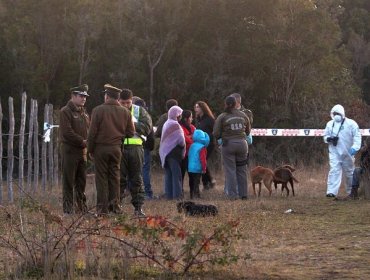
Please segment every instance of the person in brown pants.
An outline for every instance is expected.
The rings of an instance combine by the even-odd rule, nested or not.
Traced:
[[[66,214],[79,213],[83,213],[87,211],[85,191],[86,183],[87,148],[87,136],[90,122],[89,117],[85,111],[84,106],[88,92],[88,85],[84,84],[70,89],[71,94],[71,98],[66,105],[60,110],[60,123],[59,134],[61,145],[62,173],[63,197],[63,212]]]
[[[97,208],[98,214],[105,214],[110,212],[118,214],[122,212],[120,205],[120,176],[121,148],[122,142],[125,137],[133,137],[135,130],[130,111],[119,104],[118,100],[122,90],[107,84],[104,86],[105,102],[93,109],[91,124],[88,136],[88,152],[91,158],[94,160],[96,172]]]

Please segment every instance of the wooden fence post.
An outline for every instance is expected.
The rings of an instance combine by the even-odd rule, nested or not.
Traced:
[[[53,158],[54,154],[53,149],[53,143],[54,139],[53,134],[54,129],[51,129],[50,132],[50,142],[48,142],[48,169],[49,185],[49,189],[51,192],[54,182],[54,162]],[[53,125],[53,105],[51,104],[49,104],[48,111],[48,123],[51,125]]]
[[[54,182],[56,187],[58,187],[59,183],[59,135],[59,130],[58,128],[56,135],[54,143],[55,143],[54,150]],[[58,113],[57,115],[56,113],[54,122],[57,123],[59,123]]]
[[[2,167],[3,149],[2,132],[2,123],[3,115],[2,111],[1,100],[0,101],[0,168],[1,166],[0,175],[0,204],[2,204],[3,198],[3,178]]]
[[[9,102],[8,100],[9,108],[9,132],[8,141],[7,168],[8,166],[7,174],[8,194],[8,198],[9,202],[13,202],[13,178],[14,158],[13,150],[14,130],[14,113],[13,98],[9,96]]]
[[[23,92],[22,95],[21,116],[21,120],[19,138],[19,183],[18,190],[19,196],[23,196],[23,191],[24,191],[23,187],[24,175],[24,142],[25,134],[24,136],[25,131],[26,113],[26,105],[27,97],[26,92]]]
[[[33,164],[32,155],[32,140],[33,136],[34,118],[34,101],[35,100],[31,99],[30,105],[30,109],[29,128],[28,140],[27,151],[27,159],[28,165],[27,178],[27,182],[26,191],[28,191],[28,193],[31,189],[32,177],[32,168]]]
[[[33,186],[32,188],[35,193],[38,187],[39,177],[39,143],[38,139],[39,135],[38,114],[38,105],[37,100],[34,100],[34,147],[34,176]]]
[[[47,143],[42,138],[42,144],[41,159],[42,177],[42,191],[44,192],[46,191],[47,175]],[[44,126],[44,124],[48,122],[48,116],[49,112],[48,108],[49,108],[48,104],[45,104],[44,111],[44,121],[42,125]],[[45,131],[44,127],[42,130],[44,136]]]

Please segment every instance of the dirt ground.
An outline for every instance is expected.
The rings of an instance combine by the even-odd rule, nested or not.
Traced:
[[[250,185],[248,200],[228,200],[223,193],[223,178],[222,171],[216,173],[217,185],[214,189],[200,193],[202,197],[198,202],[215,204],[219,209],[219,215],[211,218],[180,217],[176,210],[176,202],[160,199],[145,201],[143,209],[147,215],[162,215],[177,223],[181,222],[189,229],[201,228],[203,230],[211,229],[214,225],[237,219],[241,220],[239,228],[242,238],[236,245],[237,251],[241,258],[237,264],[191,275],[185,279],[370,279],[370,200],[361,199],[357,201],[335,201],[331,198],[325,198],[327,167],[320,169],[307,171],[299,168],[294,174],[300,183],[296,184],[296,196],[282,196],[280,190],[274,191],[272,196],[268,198],[268,192],[263,186],[261,198],[253,197]],[[161,195],[163,187],[163,170],[155,170],[152,178],[155,195]],[[55,210],[61,215],[61,193],[57,189],[50,198],[52,204],[56,206]],[[90,177],[88,181],[87,191],[88,203],[93,206],[95,198],[95,188]],[[130,215],[134,212],[130,202],[130,197],[126,197],[124,212]],[[187,179],[184,185],[186,199],[189,195]],[[341,186],[341,195],[345,196],[343,186]]]
[[[355,201],[335,201],[331,198],[325,198],[327,169],[305,171],[299,169],[294,173],[300,183],[296,185],[296,197],[282,197],[279,190],[269,197],[267,190],[263,188],[261,198],[253,198],[251,186],[249,186],[249,200],[229,201],[223,196],[223,176],[217,176],[217,184],[216,189],[202,192],[202,198],[199,202],[212,203],[218,206],[220,215],[215,218],[186,218],[189,225],[194,227],[207,225],[237,218],[241,221],[240,228],[243,238],[238,245],[238,249],[241,256],[245,256],[245,260],[241,260],[237,266],[229,267],[212,275],[211,278],[258,279],[370,279],[370,201],[362,199]],[[152,214],[164,212],[175,219],[177,214],[174,210],[174,202],[168,202],[148,201],[145,206],[146,212]],[[156,194],[161,193],[162,177],[157,175],[154,180]],[[342,185],[340,195],[345,196],[344,189]],[[185,181],[185,191],[189,190]],[[286,214],[287,209],[292,212]]]

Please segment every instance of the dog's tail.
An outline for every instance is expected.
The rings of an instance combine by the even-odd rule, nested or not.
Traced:
[[[291,178],[292,176],[293,181],[297,182],[298,184],[299,182],[292,174]]]

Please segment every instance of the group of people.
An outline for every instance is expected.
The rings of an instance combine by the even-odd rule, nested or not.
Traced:
[[[246,139],[250,134],[253,117],[252,112],[241,105],[241,96],[236,93],[225,98],[224,112],[215,118],[207,103],[203,101],[196,102],[194,106],[195,123],[193,119],[192,111],[183,109],[178,106],[177,101],[172,99],[167,101],[168,113],[159,119],[156,135],[161,138],[160,142],[159,151],[162,166],[165,170],[164,192],[167,199],[182,199],[184,194],[184,177],[188,172],[190,196],[191,199],[200,197],[200,181],[202,177],[204,191],[213,188],[216,183],[207,165],[207,161],[215,149],[216,141],[221,143],[222,156],[225,173],[225,194],[232,199],[247,199],[247,179],[248,145]]]
[[[247,172],[248,150],[246,138],[250,133],[253,113],[241,106],[241,98],[238,93],[225,98],[225,110],[216,120],[207,103],[202,101],[196,102],[194,108],[194,122],[192,110],[183,110],[173,98],[166,102],[167,112],[159,118],[154,131],[151,117],[146,108],[144,100],[133,95],[130,89],[120,89],[109,84],[104,85],[104,103],[94,108],[90,119],[84,107],[88,93],[88,86],[84,84],[70,89],[71,98],[60,112],[60,135],[62,164],[63,210],[65,214],[88,212],[85,193],[87,161],[88,157],[94,162],[97,202],[96,207],[98,214],[121,213],[123,200],[128,192],[131,196],[131,202],[134,208],[134,214],[138,216],[146,216],[142,209],[145,200],[154,198],[150,180],[150,172],[151,152],[154,147],[154,137],[160,138],[159,152],[161,163],[165,171],[163,192],[166,199],[182,199],[184,195],[184,178],[188,172],[190,196],[191,199],[200,197],[200,182],[202,181],[204,191],[213,188],[216,183],[207,165],[207,161],[213,153],[217,140],[222,141],[222,153],[225,170],[225,193],[231,198],[247,198]]]
[[[159,118],[154,131],[151,116],[147,111],[144,100],[133,95],[130,89],[120,89],[109,84],[104,85],[104,103],[94,108],[90,119],[84,108],[89,88],[86,84],[70,89],[71,98],[60,112],[60,135],[62,164],[63,210],[65,214],[87,212],[85,191],[87,162],[88,156],[94,162],[97,200],[97,212],[101,214],[122,212],[122,202],[127,193],[131,193],[131,202],[137,216],[146,216],[142,209],[145,200],[154,198],[150,180],[151,152],[154,148],[154,137],[160,138],[159,152],[161,164],[165,171],[163,192],[167,199],[182,199],[184,195],[184,178],[188,172],[190,196],[191,199],[200,197],[200,182],[202,181],[204,191],[213,188],[216,183],[207,165],[207,160],[211,157],[217,142],[220,145],[225,178],[224,189],[226,195],[232,199],[247,199],[247,187],[248,141],[254,114],[241,105],[241,96],[236,93],[225,98],[224,111],[216,118],[205,101],[197,101],[194,106],[194,122],[192,110],[183,110],[173,98],[166,102],[167,112]],[[343,106],[337,105],[331,109],[332,120],[327,123],[324,134],[324,141],[329,144],[329,160],[330,168],[327,185],[327,197],[336,197],[341,183],[342,169],[346,178],[346,190],[350,198],[356,198],[360,175],[363,169],[355,169],[353,157],[361,148],[361,134],[356,121],[346,118]]]
[[[144,164],[144,148],[149,147],[143,144],[152,133],[152,119],[143,106],[133,104],[133,92],[128,89],[120,89],[107,83],[104,87],[104,103],[93,109],[91,120],[85,111],[84,105],[88,96],[88,85],[82,85],[71,89],[71,97],[66,106],[60,110],[60,131],[62,166],[63,202],[63,211],[67,214],[83,212],[87,211],[85,191],[87,159],[88,155],[93,161],[95,166],[95,173],[97,200],[97,212],[101,214],[122,212],[121,204],[127,191],[131,192],[131,202],[135,209],[135,216],[145,216],[142,207],[144,200],[142,169]]]

